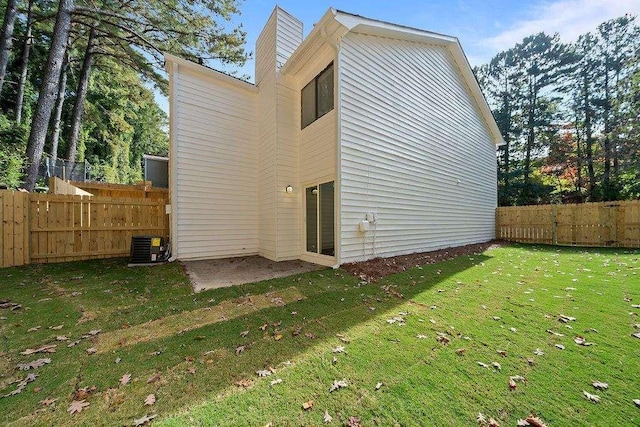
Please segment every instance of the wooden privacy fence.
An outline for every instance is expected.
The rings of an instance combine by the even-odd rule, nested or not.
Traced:
[[[164,200],[125,198],[115,199],[110,197],[80,196],[23,193],[4,190],[0,192],[0,267],[16,266],[32,263],[48,263],[111,257],[129,256],[131,237],[135,235],[154,235],[167,236],[169,232]]]
[[[496,213],[496,238],[508,241],[562,245],[606,247],[627,247],[636,248],[640,247],[640,200],[629,201],[607,202],[559,205],[538,205],[532,206],[498,207]]]

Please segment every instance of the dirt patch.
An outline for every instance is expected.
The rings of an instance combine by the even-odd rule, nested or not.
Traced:
[[[207,289],[212,289],[248,283],[252,283],[270,279],[288,276],[326,268],[318,265],[299,260],[283,261],[275,262],[259,256],[246,256],[242,257],[183,262],[184,267],[194,286],[196,292]]]
[[[404,271],[417,266],[432,264],[452,259],[462,255],[469,255],[481,253],[488,249],[504,245],[504,242],[494,241],[485,243],[468,245],[464,246],[449,248],[428,252],[417,253],[386,258],[377,258],[362,262],[344,264],[340,267],[354,275],[359,277],[364,280],[374,282],[386,276]]]
[[[151,321],[128,328],[116,330],[99,335],[96,347],[99,353],[107,352],[118,348],[159,339],[178,333],[189,331],[207,325],[227,320],[241,316],[269,307],[285,305],[291,302],[303,299],[304,295],[300,293],[296,287],[290,287],[280,290],[241,298],[234,301],[225,301],[215,306],[193,310]]]

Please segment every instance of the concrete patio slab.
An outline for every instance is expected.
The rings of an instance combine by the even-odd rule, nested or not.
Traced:
[[[322,266],[298,260],[275,262],[259,256],[242,257],[195,261],[187,261],[183,263],[196,291],[225,287],[283,277],[326,268]]]

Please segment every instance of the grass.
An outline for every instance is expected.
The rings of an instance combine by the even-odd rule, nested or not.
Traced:
[[[34,266],[1,270],[0,298],[23,304],[19,310],[0,309],[1,329],[0,396],[9,393],[28,372],[16,370],[16,364],[50,356],[51,363],[35,370],[39,376],[19,394],[0,399],[0,424],[33,425],[130,425],[145,414],[157,414],[154,424],[173,426],[192,425],[320,425],[326,410],[333,418],[333,425],[344,425],[349,417],[357,417],[366,425],[475,425],[478,411],[509,426],[533,412],[551,425],[640,425],[640,410],[631,400],[640,398],[640,340],[631,336],[640,320],[632,304],[640,304],[640,252],[511,245],[390,276],[374,284],[366,284],[338,269],[193,294],[179,264],[133,269],[126,268],[126,259]],[[66,412],[77,388],[96,386],[86,399],[91,405],[76,415]],[[58,344],[55,353],[22,356],[21,351],[51,343]],[[103,331],[71,347],[55,338],[61,334],[75,341],[94,328]],[[507,379],[516,374],[527,379],[510,391]],[[348,387],[329,393],[332,381],[345,379]],[[609,383],[609,389],[598,392],[590,385],[594,380]],[[586,348],[573,343],[578,334],[595,344]],[[583,398],[583,390],[601,396],[596,405]],[[151,392],[158,398],[153,407],[142,404]],[[262,379],[255,371],[271,368],[275,373]],[[577,319],[566,324],[557,321],[560,313]],[[38,403],[48,397],[58,400],[48,408]],[[118,384],[123,374],[133,375],[130,384]],[[450,343],[437,342],[438,333],[445,333]],[[314,408],[304,411],[301,404],[313,400]],[[386,322],[395,317],[404,318],[404,324]],[[490,366],[493,362],[501,364],[501,371]],[[331,351],[343,345],[344,354]],[[533,353],[538,348],[545,352],[541,357]],[[158,381],[146,382],[158,373]],[[99,350],[88,356],[89,347]]]

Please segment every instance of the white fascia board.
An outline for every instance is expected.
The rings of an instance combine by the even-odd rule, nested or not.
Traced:
[[[189,69],[204,76],[209,77],[218,81],[223,82],[232,86],[255,93],[257,93],[258,89],[255,85],[213,69],[179,57],[164,52],[165,68],[169,70],[172,63]]]

